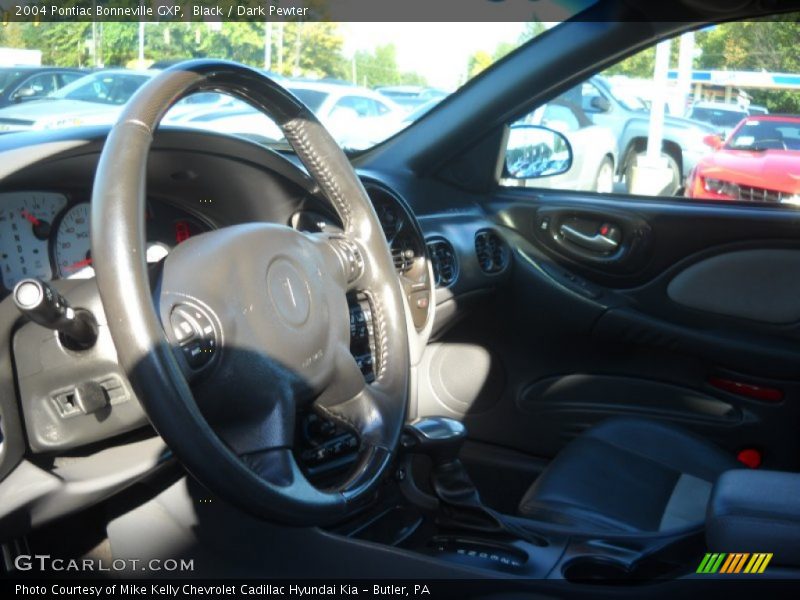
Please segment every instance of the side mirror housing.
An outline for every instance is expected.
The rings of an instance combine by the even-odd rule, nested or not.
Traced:
[[[573,156],[571,146],[564,135],[554,130],[539,126],[523,124],[516,124],[511,127],[505,154],[505,177],[516,179],[532,179],[557,175],[567,172],[571,168]]]
[[[36,98],[37,93],[35,89],[31,87],[24,87],[19,89],[14,93],[12,97],[12,101],[17,103]]]
[[[591,108],[598,112],[605,112],[610,111],[611,105],[608,99],[602,96],[597,95],[591,98],[590,104]]]
[[[710,134],[703,137],[703,142],[708,146],[715,150],[717,150],[722,147],[723,141],[720,135],[714,134]]]

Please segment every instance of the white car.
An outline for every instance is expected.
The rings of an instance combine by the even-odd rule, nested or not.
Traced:
[[[152,71],[137,71],[117,69],[100,71],[85,76],[71,83],[43,99],[12,106],[0,110],[0,132],[7,133],[19,131],[49,129],[85,125],[107,125],[115,122],[123,107],[134,93],[140,87],[158,72]]]
[[[745,118],[749,116],[749,112],[744,108],[736,104],[731,104],[719,102],[707,102],[706,101],[693,103],[686,117],[707,123],[714,127],[723,137],[727,137],[739,123]]]
[[[111,69],[92,73],[80,78],[41,100],[32,101],[0,109],[0,133],[10,133],[20,131],[50,129],[65,127],[113,124],[132,95],[147,81],[158,74],[157,70],[140,71],[120,69]],[[195,114],[221,109],[234,104],[232,97],[210,92],[202,92],[190,96],[177,103],[165,116],[164,123],[176,122]]]
[[[406,113],[394,102],[378,93],[362,87],[326,82],[290,81],[283,85],[307,105],[326,127],[341,146],[350,149],[362,149],[375,144],[373,131],[395,132]],[[272,120],[243,102],[235,101],[221,108],[217,107],[204,111],[196,111],[181,117],[170,119],[170,123],[224,133],[252,136],[276,141],[282,139],[282,133]]]
[[[573,160],[570,169],[563,174],[532,179],[521,179],[505,178],[501,181],[502,185],[510,185],[556,189],[566,189],[609,193],[613,191],[615,167],[617,160],[616,139],[608,127],[593,125],[580,108],[569,102],[560,100],[554,100],[531,113],[514,126],[540,125],[559,132],[565,136],[571,147]]]

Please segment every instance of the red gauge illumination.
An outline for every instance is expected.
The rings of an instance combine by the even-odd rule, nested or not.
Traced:
[[[176,243],[180,243],[188,239],[191,235],[190,226],[187,221],[180,220],[175,222],[175,237]]]

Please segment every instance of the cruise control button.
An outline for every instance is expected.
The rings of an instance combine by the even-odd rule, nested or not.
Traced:
[[[200,369],[209,363],[213,357],[217,346],[216,332],[210,317],[197,307],[186,304],[179,304],[174,306],[170,316],[170,322],[182,353],[188,365],[193,369]]]

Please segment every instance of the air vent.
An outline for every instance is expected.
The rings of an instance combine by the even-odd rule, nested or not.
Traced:
[[[391,252],[395,268],[398,273],[406,273],[412,268],[415,258],[415,253],[412,246],[409,242],[396,241],[391,248]]]
[[[443,239],[435,239],[427,241],[427,246],[432,266],[436,287],[448,287],[456,280],[458,273],[458,265],[455,252],[451,244],[447,241]]]
[[[490,230],[482,230],[477,233],[475,239],[475,247],[477,256],[481,270],[489,274],[493,274],[501,272],[507,265],[509,252],[507,246],[500,236],[495,232]]]

